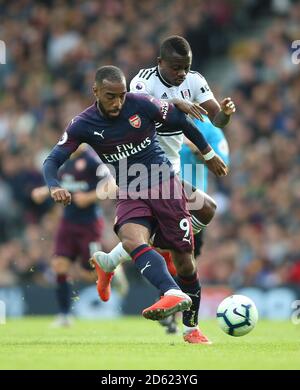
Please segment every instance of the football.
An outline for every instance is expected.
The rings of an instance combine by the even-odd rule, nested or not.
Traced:
[[[255,326],[258,320],[258,312],[256,307],[253,301],[249,298],[243,295],[233,295],[226,298],[222,301],[218,307],[217,312],[217,318],[220,328],[226,333],[232,336],[239,337],[245,335],[251,331]]]

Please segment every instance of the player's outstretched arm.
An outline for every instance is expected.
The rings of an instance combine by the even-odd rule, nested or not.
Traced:
[[[208,115],[208,116],[211,121],[216,127],[223,128],[229,123],[232,114],[236,112],[236,107],[234,103],[230,97],[226,97],[228,98],[223,99],[219,105],[218,101],[215,99],[210,99],[200,105],[207,111]]]
[[[208,113],[199,103],[195,102],[190,102],[186,100],[177,98],[172,98],[174,99],[168,99],[168,103],[173,103],[179,110],[188,115],[203,122],[204,120],[203,115],[208,115]]]
[[[196,146],[202,155],[206,165],[216,176],[224,176],[228,174],[228,169],[226,165],[222,159],[216,154],[207,141],[201,132],[190,118],[186,116],[183,112],[179,111],[174,105],[169,105],[172,107],[162,109],[163,115],[162,117],[163,121],[167,126],[164,130],[172,131],[172,128],[175,129],[181,128],[183,132],[186,137]],[[161,127],[159,131],[162,131]]]
[[[228,169],[226,165],[222,159],[215,152],[207,142],[203,135],[191,119],[183,115],[182,123],[180,127],[187,138],[197,147],[201,154],[209,170],[213,172],[217,176],[224,176],[228,174]],[[205,143],[206,147],[204,148]]]
[[[50,195],[53,200],[58,203],[61,203],[66,206],[71,203],[71,194],[66,190],[60,187],[60,184],[58,178],[58,170],[61,165],[67,160],[68,156],[57,152],[55,147],[50,154],[46,159],[43,165],[43,173],[45,181],[49,189]]]
[[[140,96],[140,103],[143,109],[144,109],[154,122],[159,122],[166,126],[160,127],[160,132],[173,132],[176,130],[181,129],[188,139],[189,139],[195,144],[202,154],[208,153],[211,149],[205,138],[201,132],[196,126],[191,119],[187,117],[184,113],[175,107],[175,105],[170,103],[166,100],[159,100],[152,96],[146,95]]]
[[[58,178],[58,170],[63,163],[68,159],[73,152],[75,152],[78,147],[81,143],[79,136],[80,127],[77,122],[72,121],[65,132],[60,140],[57,144],[52,150],[49,155],[44,162],[43,167],[43,173],[45,181],[49,189],[51,196],[55,202],[62,203],[63,205],[67,205],[71,203],[71,194],[66,190],[61,187]]]
[[[215,153],[212,148],[212,151],[214,154],[212,158],[208,159],[203,156],[205,160],[205,162],[209,170],[215,174],[217,176],[226,176],[228,173],[228,168],[227,166],[220,156]]]
[[[186,137],[196,146],[203,156],[206,164],[210,170],[218,176],[227,175],[228,168],[221,158],[217,156],[201,132],[190,118],[180,111],[172,104],[171,104],[166,101],[162,101],[153,97],[144,95],[142,99],[141,103],[146,110],[151,119],[166,125],[167,126],[160,127],[160,132],[173,132],[174,130],[181,129]]]

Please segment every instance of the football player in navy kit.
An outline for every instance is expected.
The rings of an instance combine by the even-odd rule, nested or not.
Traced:
[[[165,39],[161,46],[157,66],[140,70],[130,83],[130,92],[148,94],[175,104],[182,111],[204,121],[203,114],[207,115],[215,126],[223,128],[229,121],[231,116],[235,111],[235,105],[229,97],[222,100],[220,104],[215,98],[204,77],[197,72],[190,70],[192,59],[192,52],[189,43],[181,36],[172,36]],[[184,187],[190,190],[191,198],[195,200],[195,194],[197,202],[189,202],[192,219],[193,232],[198,242],[200,231],[208,225],[215,213],[216,205],[212,198],[199,189],[194,192],[186,182]],[[158,122],[156,126],[160,146],[165,152],[168,159],[172,164],[176,174],[180,174],[180,153],[183,143],[184,135],[182,130],[179,126],[175,130],[166,132]],[[119,243],[109,254],[100,251],[97,256],[103,265],[107,265],[107,270],[116,268],[118,264],[130,259]],[[200,253],[201,242],[199,244],[195,257]],[[198,125],[201,131],[201,121]]]
[[[109,164],[114,174],[119,188],[117,201],[115,230],[124,248],[133,260],[137,268],[145,278],[161,292],[162,298],[151,306],[143,310],[143,316],[148,319],[159,320],[179,311],[188,311],[189,321],[185,326],[184,341],[193,342],[189,336],[198,329],[193,320],[198,307],[199,296],[191,293],[189,297],[186,293],[198,288],[199,283],[192,254],[193,248],[190,216],[186,206],[186,198],[179,179],[175,174],[171,164],[160,147],[156,136],[155,122],[160,122],[166,125],[166,131],[180,127],[185,135],[189,139],[198,147],[209,169],[218,176],[227,175],[227,168],[220,157],[216,155],[192,121],[173,105],[146,95],[127,93],[125,77],[120,69],[112,66],[105,66],[98,69],[95,80],[94,91],[96,102],[72,120],[60,142],[56,145],[44,163],[44,176],[52,197],[55,201],[68,205],[71,201],[71,193],[60,185],[57,176],[58,169],[82,142],[91,145],[103,162]],[[178,283],[170,276],[163,258],[149,245],[150,237],[155,233],[153,245],[163,249],[172,249],[174,261],[178,275]],[[136,169],[138,164],[140,171],[139,183],[142,188],[138,197],[133,189],[137,176]],[[103,272],[94,259],[100,283]],[[171,189],[169,198],[164,200],[165,188]],[[168,177],[159,174],[162,170],[169,172]]]
[[[73,194],[73,202],[69,206],[65,208],[56,233],[54,253],[51,263],[52,268],[56,276],[57,284],[56,293],[59,310],[59,314],[54,324],[58,326],[69,326],[71,323],[71,299],[72,289],[68,278],[71,264],[79,259],[81,266],[81,275],[83,279],[90,282],[95,280],[95,276],[94,271],[90,265],[89,260],[92,253],[101,247],[100,245],[103,228],[103,221],[101,208],[99,206],[96,190],[99,179],[96,174],[99,166],[102,163],[98,157],[90,148],[83,144],[73,153],[71,157],[60,170],[58,177],[61,185]],[[36,188],[32,192],[32,199],[39,204],[43,203],[49,196],[49,189],[45,186]]]
[[[235,111],[235,105],[229,97],[218,103],[205,78],[197,72],[190,70],[192,59],[192,53],[189,43],[181,36],[172,36],[167,38],[162,42],[157,66],[140,70],[130,83],[130,92],[148,94],[175,104],[181,110],[201,120],[205,120],[201,114],[207,115],[216,127],[224,127],[229,121],[230,117]],[[185,181],[185,187],[194,202],[189,202],[195,243],[195,256],[199,256],[202,244],[201,232],[209,224],[213,217],[216,209],[216,204],[212,198],[199,189],[195,189]],[[174,131],[165,132],[159,122],[156,126],[159,142],[173,166],[176,174],[180,174],[180,152],[184,139],[182,130],[179,125]],[[98,252],[96,257],[101,265],[107,272],[113,271],[120,263],[131,260],[120,243],[110,253]],[[171,253],[164,251],[163,255],[171,271],[172,263]],[[170,329],[176,329],[171,325]],[[199,126],[201,131],[201,121]]]

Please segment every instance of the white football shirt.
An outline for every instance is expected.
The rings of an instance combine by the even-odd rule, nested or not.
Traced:
[[[169,84],[161,77],[158,66],[140,70],[138,74],[133,78],[130,84],[130,92],[139,93],[145,93],[160,99],[166,99],[179,98],[194,102],[202,103],[206,101],[215,98],[209,87],[205,78],[196,71],[189,71],[183,83],[179,86],[173,86]],[[173,166],[176,173],[180,173],[180,157],[179,153],[183,143],[183,134],[180,129],[171,133],[160,133],[159,128],[162,124],[157,124],[156,128],[160,144]]]

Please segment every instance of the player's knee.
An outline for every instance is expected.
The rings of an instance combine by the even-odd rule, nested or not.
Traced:
[[[204,207],[207,217],[211,219],[210,220],[214,217],[217,207],[216,203],[215,202],[211,197],[207,195],[205,198],[204,205]]]
[[[123,225],[120,229],[118,233],[119,239],[121,240],[123,247],[128,254],[131,254],[135,249],[144,244],[148,244],[148,242],[150,234],[147,228],[141,225],[129,223],[124,225]]]
[[[134,250],[135,246],[134,240],[128,239],[130,238],[124,238],[122,241],[122,243],[123,247],[128,254],[129,254]]]
[[[141,240],[136,237],[126,237],[122,239],[122,243],[123,247],[128,254],[129,254],[132,252],[141,245],[146,244],[147,244],[145,241]]]
[[[202,209],[195,212],[197,213],[196,218],[200,220],[201,223],[207,224],[211,221],[215,214],[217,206],[215,202],[207,193],[204,199],[204,203]]]

